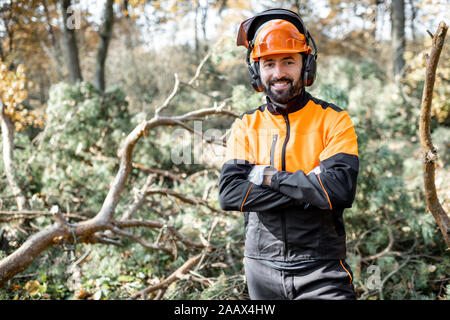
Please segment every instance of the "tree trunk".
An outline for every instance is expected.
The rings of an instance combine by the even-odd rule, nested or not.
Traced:
[[[5,56],[4,56],[2,44],[0,42],[0,59],[3,61],[5,61]]]
[[[14,196],[16,200],[17,206],[19,211],[25,209],[26,203],[26,198],[23,193],[15,176],[14,163],[13,150],[14,152],[14,124],[10,118],[4,111],[4,106],[2,101],[0,99],[0,118],[2,134],[3,152],[3,159],[5,171],[7,177],[8,183]]]
[[[76,16],[73,12],[71,6],[71,0],[61,0],[61,7],[63,19],[63,25],[64,43],[67,57],[68,61],[69,74],[70,82],[74,84],[79,81],[82,81],[82,75],[79,60],[78,53],[78,49],[76,41],[75,32],[75,26],[80,22],[75,21],[75,25],[73,24],[74,18],[76,19]],[[75,15],[75,16],[69,16],[69,11]]]
[[[47,52],[53,61],[53,62],[56,67],[54,69],[57,75],[58,81],[63,79],[63,75],[61,71],[60,67],[63,63],[62,50],[60,44],[57,39],[55,32],[51,23],[50,13],[49,11],[48,4],[47,0],[42,2],[46,19],[46,22],[53,50],[49,50]],[[44,49],[45,51],[45,46]]]
[[[409,0],[410,4],[411,16],[410,24],[411,30],[412,38],[413,42],[416,38],[415,35],[415,22],[417,10],[416,8],[413,0]]]
[[[99,33],[100,37],[98,48],[96,66],[96,70],[94,84],[99,91],[103,93],[105,89],[105,63],[107,56],[108,47],[112,36],[112,31],[114,20],[113,6],[114,0],[106,0],[104,12],[104,20],[103,24]]]
[[[199,58],[199,49],[198,30],[198,16],[199,6],[197,1],[195,1],[195,17],[194,28],[195,52],[197,58]]]
[[[203,45],[202,52],[205,52],[209,50],[207,35],[207,25],[206,27],[208,16],[208,3],[206,3],[205,7],[202,7],[202,16],[201,21],[203,36]]]
[[[395,80],[402,76],[404,69],[405,63],[403,55],[405,50],[405,17],[404,0],[392,0],[391,12],[392,32],[392,40],[393,64],[393,75]]]

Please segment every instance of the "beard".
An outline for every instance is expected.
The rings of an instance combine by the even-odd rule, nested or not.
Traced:
[[[292,78],[286,77],[278,79],[270,79],[267,87],[263,82],[262,85],[263,90],[270,99],[274,102],[280,104],[285,104],[295,97],[302,91],[303,85],[300,80],[300,76],[295,82]],[[281,91],[273,89],[273,83],[279,81],[286,81],[289,87]]]

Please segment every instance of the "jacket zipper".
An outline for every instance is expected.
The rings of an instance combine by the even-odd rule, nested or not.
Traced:
[[[286,125],[286,136],[285,140],[283,144],[282,151],[282,170],[285,171],[286,169],[286,158],[285,160],[286,154],[286,146],[289,140],[290,136],[290,125],[289,121],[288,114],[283,114],[284,117]]]
[[[275,167],[274,158],[275,149],[278,137],[278,134],[274,134],[270,153],[270,165],[273,167]]]
[[[283,144],[282,151],[282,171],[286,171],[286,146],[289,140],[290,136],[290,125],[288,115],[286,112],[283,116],[285,120],[286,126],[286,137]],[[282,231],[284,242],[284,260],[286,261],[288,250],[287,236],[286,229],[286,214],[283,210],[282,216],[281,214],[282,224]]]

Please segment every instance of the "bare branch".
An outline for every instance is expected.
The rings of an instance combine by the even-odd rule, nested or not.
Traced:
[[[135,241],[140,244],[146,248],[157,250],[161,250],[173,257],[173,253],[171,249],[167,247],[153,245],[152,243],[147,242],[144,240],[140,238],[135,235],[120,229],[116,227],[114,227],[110,229],[112,232],[122,236],[127,237]]]
[[[220,213],[226,215],[230,215],[230,213],[229,212],[217,209],[209,205],[208,202],[200,198],[197,198],[189,197],[181,193],[175,191],[171,189],[161,189],[157,190],[148,190],[147,195],[159,194],[172,196],[186,203],[193,205],[201,205],[206,207],[212,211],[218,213]]]
[[[146,181],[142,188],[139,191],[137,195],[137,199],[135,199],[134,203],[130,206],[122,216],[121,220],[127,220],[137,211],[141,208],[145,201],[146,196],[146,192],[147,190],[153,182],[156,174],[152,174],[148,176]]]
[[[138,169],[146,173],[151,174],[153,173],[161,176],[166,177],[172,180],[180,182],[183,182],[183,178],[167,170],[152,168],[147,167],[141,164],[136,163],[132,163],[133,167],[134,168]]]
[[[205,247],[204,244],[192,241],[186,238],[179,233],[174,227],[170,226],[166,228],[168,229],[167,230],[179,240],[187,246],[189,247],[198,248],[203,248]]]
[[[166,108],[173,99],[178,91],[179,87],[179,81],[177,73],[174,74],[175,79],[175,83],[172,92],[164,102],[163,104],[155,109],[155,116],[158,117],[161,111]]]
[[[212,55],[212,51],[211,49],[208,53],[202,60],[198,66],[196,72],[189,82],[188,83],[189,86],[193,86],[193,84],[198,78],[200,74],[201,70],[206,62],[210,57]],[[214,45],[213,48],[215,47]]]
[[[117,227],[121,229],[125,228],[138,227],[144,227],[152,229],[156,229],[163,228],[164,224],[159,222],[153,221],[133,220],[123,220],[121,221],[113,221],[113,224]]]
[[[203,251],[199,262],[194,270],[195,272],[199,270],[205,257],[205,256],[210,248],[211,247],[210,240],[211,237],[214,229],[218,222],[218,220],[219,219],[215,218],[211,226],[208,236],[207,240],[207,244]]]
[[[410,257],[407,257],[404,263],[397,268],[390,272],[381,282],[381,284],[379,290],[380,300],[384,300],[383,289],[384,284],[388,281],[387,280],[396,273],[402,268],[407,265],[410,259]]]
[[[388,224],[387,226],[388,234],[389,238],[389,242],[386,248],[382,251],[376,254],[361,259],[362,262],[367,262],[381,257],[389,254],[394,255],[400,256],[403,254],[402,253],[395,251],[391,251],[395,241],[394,236],[392,230]]]
[[[53,213],[46,211],[24,210],[20,211],[0,211],[0,217],[0,221],[4,222],[9,221],[16,219],[31,219],[36,218],[42,216],[53,216]],[[64,215],[65,217],[74,218],[82,220],[87,220],[88,218],[84,215],[89,213],[65,213]],[[6,216],[6,218],[1,217],[2,216]]]
[[[440,229],[447,246],[450,250],[450,225],[449,218],[439,201],[437,194],[435,182],[435,163],[437,160],[437,152],[432,143],[430,130],[431,118],[431,109],[436,72],[437,67],[447,31],[448,27],[444,22],[441,22],[433,38],[433,43],[430,55],[426,62],[426,75],[422,98],[421,113],[419,123],[419,131],[421,143],[423,151],[423,171],[425,195],[427,206],[433,215]]]
[[[177,239],[189,247],[196,248],[204,248],[205,246],[204,244],[190,240],[185,237],[177,230],[171,226],[167,226],[162,223],[153,221],[133,220],[127,221],[115,221],[114,224],[117,227],[123,229],[123,228],[138,227],[144,227],[152,229],[158,229],[166,227],[169,232]]]

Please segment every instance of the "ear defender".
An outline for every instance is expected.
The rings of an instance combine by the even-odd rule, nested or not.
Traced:
[[[317,56],[310,54],[306,54],[303,60],[302,77],[303,85],[306,86],[310,86],[313,84],[316,77],[316,70],[317,66],[316,61]]]
[[[259,70],[259,61],[254,61],[250,62],[250,54],[253,48],[253,44],[251,42],[248,47],[247,58],[247,65],[249,73],[251,85],[256,91],[261,92],[263,91],[260,75]]]
[[[263,91],[261,80],[259,72],[259,61],[255,61],[248,65],[248,66],[250,77],[251,84],[256,91],[261,92]]]

